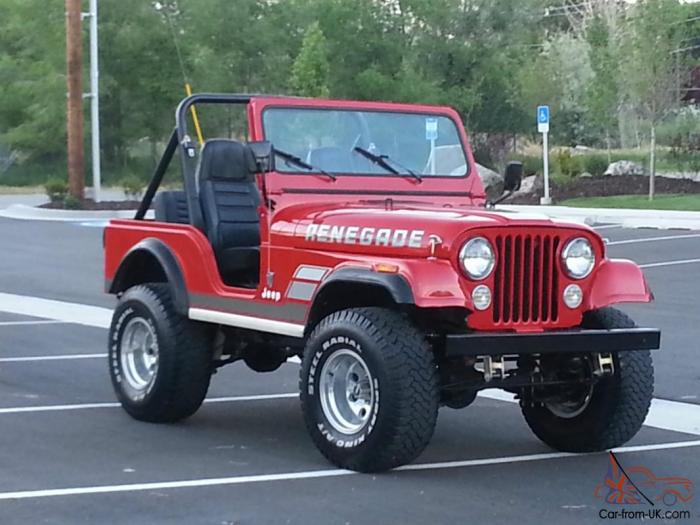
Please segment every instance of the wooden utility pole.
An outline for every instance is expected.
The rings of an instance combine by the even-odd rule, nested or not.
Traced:
[[[65,0],[66,14],[66,48],[67,82],[68,95],[67,100],[67,139],[68,161],[68,179],[70,196],[83,200],[85,180],[84,176],[83,113],[82,55],[81,8],[81,0]]]

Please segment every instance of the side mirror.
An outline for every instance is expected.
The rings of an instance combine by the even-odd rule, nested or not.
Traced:
[[[274,148],[271,142],[267,141],[258,141],[256,142],[249,142],[247,145],[251,150],[255,158],[257,167],[259,173],[265,173],[275,171],[275,159]]]
[[[506,166],[504,178],[504,192],[510,193],[520,189],[524,170],[522,162],[512,161]]]

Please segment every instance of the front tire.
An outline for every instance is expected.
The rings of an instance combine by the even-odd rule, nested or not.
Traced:
[[[540,402],[531,403],[525,395],[523,400],[522,411],[528,425],[541,440],[555,449],[570,452],[589,452],[606,450],[620,446],[630,440],[640,429],[647,415],[653,394],[653,366],[649,350],[613,353],[614,373],[599,380],[578,404],[574,398],[568,404],[560,403],[556,408]],[[599,329],[628,328],[636,327],[634,321],[621,311],[613,308],[604,308],[585,313],[583,324],[584,328]],[[571,390],[581,393],[580,387]]]
[[[412,461],[423,451],[431,439],[437,419],[439,398],[438,375],[431,349],[421,334],[397,312],[379,308],[353,308],[333,313],[321,321],[310,336],[305,349],[300,375],[300,393],[302,409],[307,428],[315,444],[328,460],[340,467],[363,472],[383,471]]]
[[[210,340],[205,326],[191,321],[176,311],[168,285],[155,283],[135,286],[124,292],[114,312],[109,334],[109,369],[113,387],[117,397],[125,411],[137,420],[152,422],[174,422],[188,417],[195,413],[205,398],[209,386],[212,370],[212,361]]]

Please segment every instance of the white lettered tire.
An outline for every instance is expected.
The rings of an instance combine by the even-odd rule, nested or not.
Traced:
[[[424,450],[432,436],[437,417],[439,398],[438,375],[432,352],[422,335],[399,313],[384,308],[350,308],[333,313],[319,323],[308,339],[300,373],[300,396],[306,426],[315,444],[327,459],[340,467],[365,472],[386,470],[412,461]]]
[[[109,333],[109,371],[115,393],[125,411],[138,420],[153,422],[174,422],[190,416],[199,408],[208,390],[212,369],[211,344],[206,327],[190,320],[175,311],[167,284],[155,283],[131,287],[121,296],[114,313]]]

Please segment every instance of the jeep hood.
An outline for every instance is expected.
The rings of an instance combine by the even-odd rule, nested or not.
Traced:
[[[527,214],[502,210],[489,210],[477,207],[454,207],[434,206],[417,203],[404,204],[395,201],[369,204],[350,204],[342,206],[323,204],[293,205],[278,211],[274,216],[272,227],[273,244],[277,242],[284,245],[302,248],[317,247],[322,250],[370,254],[387,254],[387,248],[411,249],[414,255],[416,250],[429,248],[431,236],[438,237],[445,249],[469,230],[484,227],[550,226],[562,223],[538,214]],[[583,229],[588,228],[577,224],[565,223],[567,227],[574,225]]]

